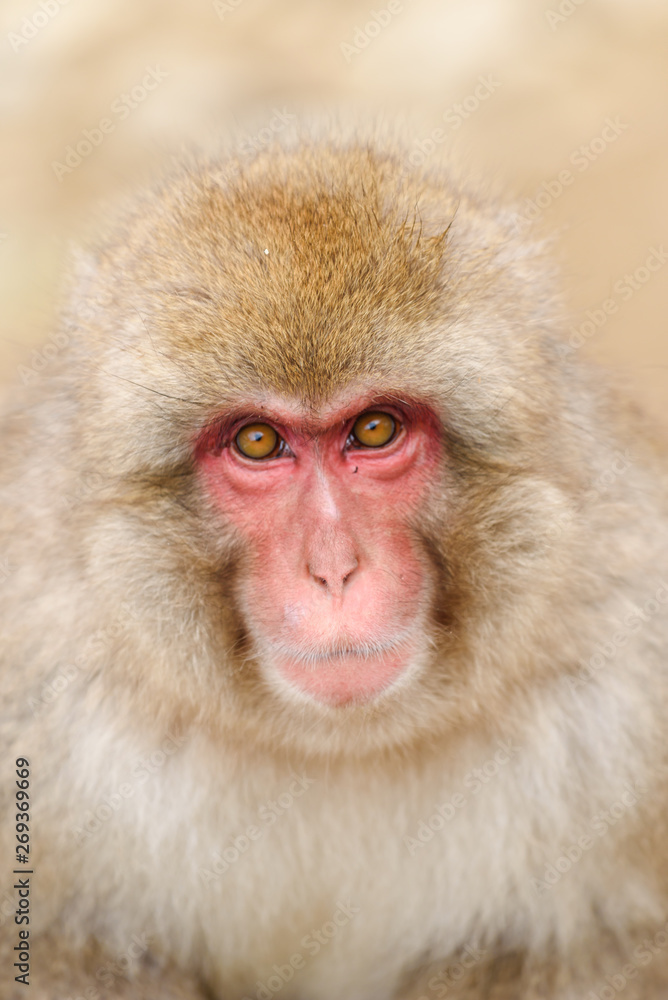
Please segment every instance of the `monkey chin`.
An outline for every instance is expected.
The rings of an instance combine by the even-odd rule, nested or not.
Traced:
[[[304,657],[281,655],[273,657],[271,671],[274,682],[280,689],[294,697],[334,708],[368,703],[406,686],[414,677],[418,669],[415,660],[416,649],[402,643],[383,650],[375,651],[354,648]]]

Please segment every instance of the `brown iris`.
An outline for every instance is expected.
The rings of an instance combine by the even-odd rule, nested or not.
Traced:
[[[252,459],[263,459],[272,456],[279,446],[279,437],[274,428],[267,424],[261,423],[254,423],[245,426],[237,433],[235,441],[238,449],[243,455]]]
[[[358,417],[353,427],[352,433],[355,440],[359,445],[372,448],[382,447],[390,442],[394,437],[397,429],[395,420],[388,413],[369,411]]]

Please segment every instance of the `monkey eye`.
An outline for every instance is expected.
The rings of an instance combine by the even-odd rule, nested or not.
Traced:
[[[252,423],[241,428],[237,434],[235,440],[236,447],[242,455],[252,459],[259,460],[274,457],[282,450],[284,443],[274,428],[264,423]]]
[[[362,447],[378,448],[386,445],[392,441],[397,432],[397,423],[391,415],[383,412],[370,411],[358,416],[352,429],[352,443]]]

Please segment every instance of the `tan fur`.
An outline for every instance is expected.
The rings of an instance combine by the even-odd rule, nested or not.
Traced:
[[[47,371],[18,394],[6,419],[2,460],[2,545],[9,569],[2,593],[3,777],[3,900],[12,899],[14,758],[31,758],[35,881],[31,922],[35,983],[50,983],[41,955],[74,954],[66,973],[36,996],[154,996],[142,975],[168,961],[186,978],[180,987],[165,966],[163,996],[198,997],[199,983],[219,1000],[250,997],[297,953],[306,963],[279,991],[284,1000],[387,1000],[395,996],[583,997],[628,964],[639,940],[659,934],[668,919],[666,737],[668,604],[654,598],[668,578],[665,452],[596,373],[562,350],[559,305],[543,244],[522,234],[509,211],[446,172],[407,173],[401,147],[382,138],[315,140],[302,133],[256,155],[188,162],[133,206],[79,269],[61,329],[62,349]],[[412,531],[437,585],[420,675],[376,704],[336,710],[291,703],[264,684],[246,624],[251,611],[236,597],[245,555],[234,532],[208,506],[193,476],[193,442],[214,417],[243,400],[276,397],[313,414],[369,388],[433,406],[444,430],[441,476]],[[534,882],[631,787],[634,801],[551,888],[539,891]],[[107,957],[122,954],[135,934],[151,945],[107,995],[96,980],[90,948]],[[293,801],[221,875],[212,860],[258,821],[258,811],[283,793]],[[659,948],[624,996],[664,996],[668,950]],[[428,982],[470,945],[484,957],[444,994]],[[410,849],[420,827],[457,794],[466,799],[429,842]],[[616,633],[625,637],[582,684],[577,671]],[[493,760],[501,742],[512,749],[478,792],[469,776]],[[301,942],[340,914],[334,936],[312,956]],[[82,833],[87,816],[121,797],[95,831]],[[657,607],[635,630],[622,624],[652,599]],[[2,905],[5,928],[15,935],[10,906]]]

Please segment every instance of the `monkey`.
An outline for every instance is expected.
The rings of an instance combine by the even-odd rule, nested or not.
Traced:
[[[2,436],[2,912],[4,982],[0,996],[100,1000],[108,997],[231,1000],[433,1000],[440,997],[664,997],[668,988],[668,777],[665,726],[668,692],[668,524],[665,441],[625,391],[566,344],[560,282],[546,237],[519,224],[511,203],[451,163],[414,169],[401,142],[382,133],[298,127],[265,146],[186,156],[113,218],[76,262],[43,369],[26,369],[5,403]]]

